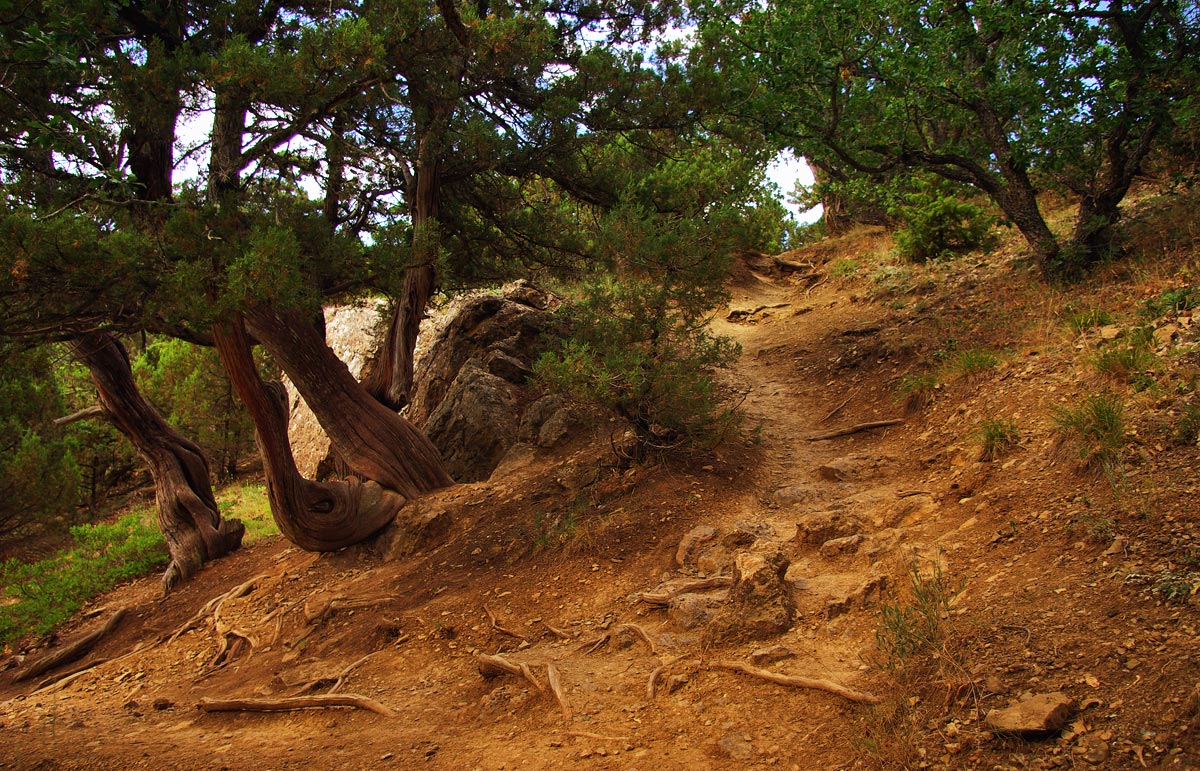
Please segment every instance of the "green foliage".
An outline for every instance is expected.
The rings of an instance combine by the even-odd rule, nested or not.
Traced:
[[[201,446],[218,475],[229,476],[236,474],[238,460],[254,449],[253,425],[237,399],[215,351],[172,338],[153,338],[134,358],[132,367],[140,390],[172,425]]]
[[[1101,372],[1123,382],[1131,384],[1138,390],[1143,390],[1154,383],[1154,373],[1160,366],[1158,358],[1151,349],[1147,347],[1144,340],[1132,335],[1127,343],[1107,347],[1098,352],[1093,359],[1094,366]]]
[[[0,587],[16,602],[0,606],[0,642],[6,643],[27,633],[45,634],[73,615],[87,600],[127,579],[144,575],[166,563],[168,559],[165,543],[153,522],[153,512],[134,511],[109,524],[81,525],[70,529],[76,545],[69,551],[48,559],[25,565],[11,559],[0,565]]]
[[[1158,318],[1166,315],[1196,308],[1200,303],[1200,286],[1187,285],[1165,291],[1157,297],[1146,300],[1143,309],[1143,315],[1149,318]]]
[[[1185,407],[1183,412],[1178,421],[1172,436],[1173,442],[1178,445],[1196,445],[1200,440],[1200,405],[1191,404]]]
[[[1109,393],[1087,395],[1079,404],[1061,406],[1055,409],[1052,417],[1058,433],[1063,439],[1075,442],[1079,459],[1084,467],[1111,470],[1118,466],[1125,443],[1124,404],[1119,396]]]
[[[1000,358],[995,352],[984,349],[973,348],[956,351],[949,356],[944,366],[945,370],[953,376],[959,378],[974,379],[995,368],[999,364]]]
[[[1194,52],[1200,42],[1200,17],[1192,4],[1163,3],[1143,10],[1141,6],[1082,3],[1067,12],[1053,1],[953,3],[903,0],[795,0],[761,3],[748,0],[696,0],[701,42],[693,56],[722,75],[738,108],[770,126],[773,138],[836,177],[872,177],[912,169],[973,186],[991,198],[1020,230],[1047,269],[1078,264],[1071,256],[1058,260],[1059,245],[1040,212],[1037,193],[1051,187],[1076,193],[1082,201],[1071,243],[1087,265],[1110,251],[1117,204],[1126,192],[1142,159],[1176,125],[1184,126],[1195,105],[1189,94],[1197,68]]]
[[[936,374],[929,372],[906,375],[902,378],[897,387],[897,392],[903,401],[906,412],[914,412],[923,409],[931,404],[934,400],[938,386]]]
[[[994,418],[983,421],[977,429],[977,435],[982,447],[981,459],[987,461],[994,461],[1006,454],[1010,449],[1018,444],[1020,440],[1020,433],[1017,424],[1012,419],[1000,419]]]
[[[954,599],[961,593],[962,585],[954,586],[945,575],[938,560],[933,560],[926,574],[922,571],[915,556],[907,564],[908,598],[893,597],[880,604],[880,622],[875,634],[881,666],[889,671],[902,670],[913,658],[926,654],[941,643],[945,634],[945,619],[949,615]]]
[[[907,261],[917,263],[943,259],[989,245],[988,235],[994,219],[977,205],[959,199],[946,189],[931,185],[904,196],[904,203],[891,211],[905,224],[895,233],[898,254]]]
[[[1078,335],[1090,329],[1111,324],[1115,319],[1109,311],[1099,306],[1094,306],[1079,310],[1069,310],[1066,319],[1067,326],[1074,334]]]
[[[706,325],[710,315],[727,297],[724,284],[732,251],[760,242],[767,235],[763,220],[748,215],[747,199],[756,189],[754,169],[717,142],[627,176],[619,204],[598,218],[593,239],[602,263],[578,288],[578,299],[566,310],[571,334],[560,349],[543,355],[534,369],[542,383],[618,412],[630,423],[642,453],[649,448],[703,443],[714,438],[733,417],[729,404],[711,379],[711,369],[728,365],[738,353],[735,344],[711,334]]]
[[[738,353],[734,343],[712,335],[703,327],[703,319],[685,315],[672,305],[667,287],[648,281],[628,278],[601,280],[581,287],[582,296],[568,311],[572,333],[560,350],[544,354],[535,365],[536,376],[548,386],[615,410],[629,421],[643,450],[655,447],[702,443],[715,437],[720,427],[732,420],[732,413],[710,377],[711,368],[729,365]]]
[[[80,471],[74,455],[75,445],[63,430],[53,425],[53,420],[65,414],[66,400],[60,383],[54,376],[53,350],[45,347],[26,351],[5,344],[0,350],[0,536],[36,522],[42,522],[73,507],[79,495]]]

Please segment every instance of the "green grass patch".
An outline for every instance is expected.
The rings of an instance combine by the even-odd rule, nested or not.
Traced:
[[[1102,307],[1091,307],[1086,309],[1070,311],[1064,321],[1074,334],[1078,335],[1090,329],[1112,324],[1114,319],[1111,313]]]
[[[1085,467],[1110,469],[1118,464],[1125,442],[1124,404],[1119,396],[1109,393],[1088,395],[1076,405],[1062,406],[1054,411],[1053,418],[1058,434],[1065,439],[1075,443],[1080,461]]]
[[[268,537],[280,534],[272,515],[265,486],[260,484],[243,484],[225,487],[217,493],[218,504],[222,517],[240,519],[247,529],[242,544],[247,545]]]
[[[11,558],[0,565],[0,646],[30,633],[42,635],[52,631],[77,612],[87,601],[124,581],[154,573],[162,569],[169,561],[166,545],[158,529],[156,513],[151,506],[132,510],[112,523],[88,524],[71,527],[73,547],[47,559],[27,564]],[[265,487],[259,483],[227,487],[218,493],[218,504],[223,517],[240,519],[246,525],[245,545],[279,533],[270,512]]]
[[[33,563],[22,563],[12,558],[0,565],[0,588],[7,603],[0,607],[0,643],[7,643],[28,633],[44,634],[51,631],[78,611],[86,601],[123,581],[147,574],[164,566],[169,561],[166,545],[156,526],[153,510],[139,509],[125,515],[113,523],[75,526],[70,529],[75,546],[53,557]]]
[[[939,561],[935,559],[923,572],[915,556],[907,564],[908,584],[908,598],[892,597],[881,603],[879,624],[876,631],[876,638],[880,669],[895,671],[904,668],[909,660],[937,649],[946,634],[944,620],[948,617],[955,598],[962,592],[963,584],[951,582],[944,574]]]
[[[912,374],[904,376],[897,385],[897,393],[904,406],[905,411],[911,413],[919,411],[929,406],[934,401],[938,384],[937,377],[932,373],[926,372]]]
[[[1155,353],[1142,345],[1131,344],[1107,348],[1097,353],[1092,362],[1098,371],[1122,382],[1133,385],[1137,390],[1144,390],[1154,383],[1154,374],[1159,368],[1159,360]]]
[[[849,279],[858,275],[861,265],[856,259],[842,257],[834,260],[830,263],[829,270],[830,277],[841,279]]]
[[[946,372],[953,377],[964,379],[975,379],[994,369],[999,364],[1000,358],[995,352],[984,349],[973,348],[958,351],[949,356],[944,367]]]
[[[1020,433],[1015,421],[1008,419],[989,419],[982,422],[977,430],[977,434],[982,447],[982,460],[993,461],[1003,456],[1020,441]]]

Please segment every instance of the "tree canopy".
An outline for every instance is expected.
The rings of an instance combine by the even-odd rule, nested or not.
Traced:
[[[706,1],[697,4],[704,42],[696,55],[731,83],[734,112],[822,167],[851,175],[880,175],[913,168],[973,186],[990,197],[1019,229],[1048,272],[1075,273],[1111,253],[1118,205],[1153,146],[1189,113],[1200,45],[1200,7],[1186,0],[1104,1],[936,2],[843,0],[757,3]],[[1073,234],[1064,244],[1050,231],[1038,206],[1037,193],[1052,188],[1076,194],[1081,205]]]

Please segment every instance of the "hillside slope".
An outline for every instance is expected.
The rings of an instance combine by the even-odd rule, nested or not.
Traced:
[[[379,768],[481,769],[972,768],[1200,768],[1200,518],[1195,437],[1178,444],[1200,370],[1190,308],[1144,305],[1184,286],[1197,265],[1194,233],[1183,252],[1068,292],[1043,285],[1008,251],[919,268],[891,263],[886,234],[866,230],[742,270],[730,308],[713,324],[744,347],[728,386],[745,394],[745,429],[709,456],[626,470],[612,463],[609,423],[556,452],[518,451],[486,483],[460,485],[421,502],[417,515],[428,543],[412,557],[399,545],[387,561],[366,546],[318,557],[273,540],[222,559],[165,601],[150,578],[107,595],[62,638],[92,629],[119,607],[130,614],[91,656],[106,661],[56,685],[0,682],[0,768],[362,769]],[[1081,467],[1077,444],[1055,419],[1090,395],[1107,393],[1126,406],[1122,445],[1104,471]],[[984,716],[1026,698],[1056,692],[1072,703],[1064,725],[1040,737],[996,733]],[[360,696],[382,712],[333,706],[290,712],[201,711],[202,699],[278,699],[334,693]],[[1154,361],[1141,379],[1097,371],[1096,355],[1138,335],[1150,335]],[[729,668],[731,663],[824,682],[816,688],[782,684]],[[517,673],[481,676],[479,654],[499,654]],[[821,440],[816,435],[902,418],[903,422]],[[980,459],[987,425],[998,431],[993,460]],[[1108,311],[1099,327],[1071,319],[1095,307]]]

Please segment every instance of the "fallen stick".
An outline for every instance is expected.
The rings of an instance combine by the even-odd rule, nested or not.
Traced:
[[[682,594],[709,589],[729,587],[734,583],[731,576],[717,576],[684,583],[662,592],[644,592],[638,596],[638,601],[648,604],[658,606],[668,605],[670,600]]]
[[[781,674],[758,668],[740,662],[730,661],[714,661],[709,666],[722,669],[740,672],[781,685],[826,691],[856,703],[871,704],[881,704],[881,699],[873,694],[856,691],[828,680],[808,678]]]
[[[846,436],[869,430],[903,424],[906,420],[902,418],[866,422],[824,434],[815,435],[807,437],[807,441],[819,441]]]
[[[101,628],[82,636],[58,650],[36,660],[14,677],[14,682],[19,682],[36,677],[62,665],[79,659],[91,651],[101,638],[113,631],[127,613],[127,609],[123,608],[116,611]]]
[[[341,671],[338,675],[333,685],[328,689],[327,694],[333,694],[344,684],[348,675],[366,661],[381,651],[374,651],[376,652],[364,655]]]
[[[486,603],[482,607],[488,617],[493,630],[512,637],[519,639],[524,642],[528,642],[528,638],[524,635],[501,625],[493,612]]]
[[[647,682],[646,693],[648,700],[653,701],[655,698],[657,690],[657,681],[662,673],[666,668],[666,664],[659,666],[652,671]]]
[[[550,688],[560,705],[562,714],[565,722],[570,723],[573,718],[572,712],[562,687],[557,668],[552,664],[547,664],[547,675]]]
[[[818,423],[824,423],[830,420],[842,410],[861,390],[863,386],[859,386],[848,396],[840,403],[822,418]]]
[[[366,710],[392,718],[397,714],[385,705],[367,697],[350,694],[331,694],[327,695],[300,696],[272,699],[219,699],[203,698],[197,706],[205,713],[238,711],[261,712],[281,712],[315,708],[348,707]]]

